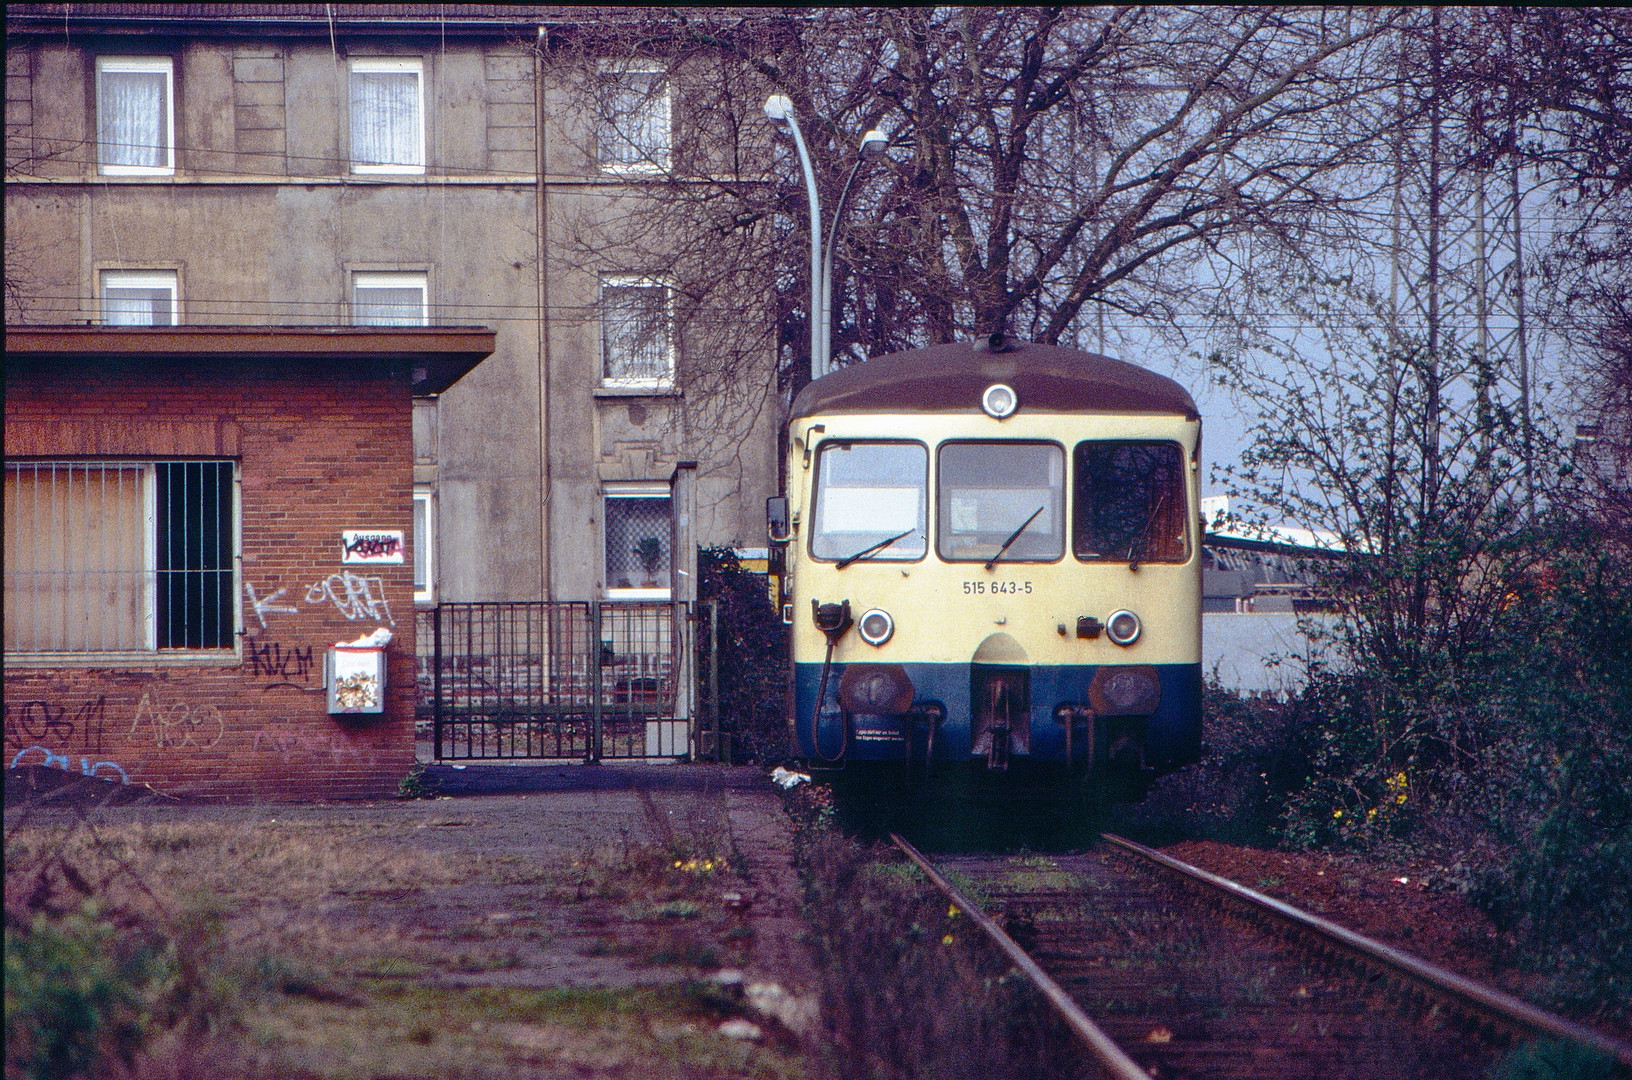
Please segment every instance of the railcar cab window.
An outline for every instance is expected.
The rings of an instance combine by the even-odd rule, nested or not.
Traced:
[[[938,454],[937,552],[947,561],[1052,562],[1064,555],[1064,453],[1058,444],[1005,441],[943,443]]]
[[[1076,445],[1074,455],[1075,511],[1073,517],[1073,550],[1078,559],[1117,562],[1185,562],[1189,556],[1182,447],[1170,441],[1086,441]]]
[[[840,562],[875,560],[916,560],[922,558],[927,548],[927,493],[928,451],[922,444],[902,442],[857,442],[829,440],[822,443],[817,453],[811,554],[815,558]]]

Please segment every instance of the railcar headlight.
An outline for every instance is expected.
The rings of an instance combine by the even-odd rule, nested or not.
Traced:
[[[864,613],[858,624],[858,632],[863,640],[873,646],[881,646],[891,638],[894,629],[893,618],[882,608],[873,608]]]
[[[1141,633],[1141,623],[1136,614],[1126,609],[1115,611],[1106,621],[1105,632],[1112,641],[1120,646],[1128,646],[1137,641]]]
[[[985,413],[995,419],[1003,419],[1014,413],[1018,405],[1018,397],[1013,389],[1003,384],[993,384],[984,391],[982,398],[982,408]]]

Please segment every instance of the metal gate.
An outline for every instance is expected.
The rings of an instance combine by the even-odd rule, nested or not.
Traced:
[[[684,603],[558,602],[444,603],[418,613],[418,726],[428,734],[433,760],[576,759],[679,757],[691,754],[693,719],[697,714],[696,605]]]

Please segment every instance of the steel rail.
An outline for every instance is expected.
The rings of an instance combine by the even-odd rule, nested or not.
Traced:
[[[1002,949],[1020,971],[1026,975],[1051,1003],[1068,1025],[1094,1052],[1107,1073],[1117,1080],[1149,1080],[1149,1075],[1127,1055],[1011,937],[976,904],[963,895],[912,845],[893,831],[889,837],[927,877],[941,891]]]
[[[1305,930],[1353,954],[1357,954],[1411,980],[1425,984],[1488,1017],[1539,1036],[1550,1036],[1583,1044],[1627,1066],[1632,1066],[1632,1045],[1529,1004],[1506,993],[1475,982],[1273,898],[1114,834],[1104,833],[1100,835],[1107,842]]]

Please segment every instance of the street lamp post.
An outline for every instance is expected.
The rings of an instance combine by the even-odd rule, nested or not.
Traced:
[[[854,183],[863,165],[882,156],[888,145],[888,139],[875,128],[863,135],[859,148],[859,155],[848,177],[834,212],[823,263],[823,284],[821,313],[823,374],[831,372],[831,345],[833,292],[833,274],[837,237],[845,206]]]
[[[821,376],[823,363],[821,352],[823,336],[818,317],[822,307],[821,220],[819,198],[810,158],[791,100],[786,95],[772,94],[765,104],[765,115],[775,124],[791,133],[797,149],[807,190],[812,237],[811,252],[811,377],[813,381]]]
[[[765,114],[774,124],[790,133],[796,146],[806,187],[811,225],[811,379],[816,379],[827,373],[831,365],[831,324],[832,268],[835,255],[835,240],[844,206],[862,165],[881,156],[887,146],[887,138],[876,130],[869,130],[861,141],[861,153],[843,188],[824,252],[820,202],[810,156],[791,101],[786,95],[772,94],[765,104]]]

